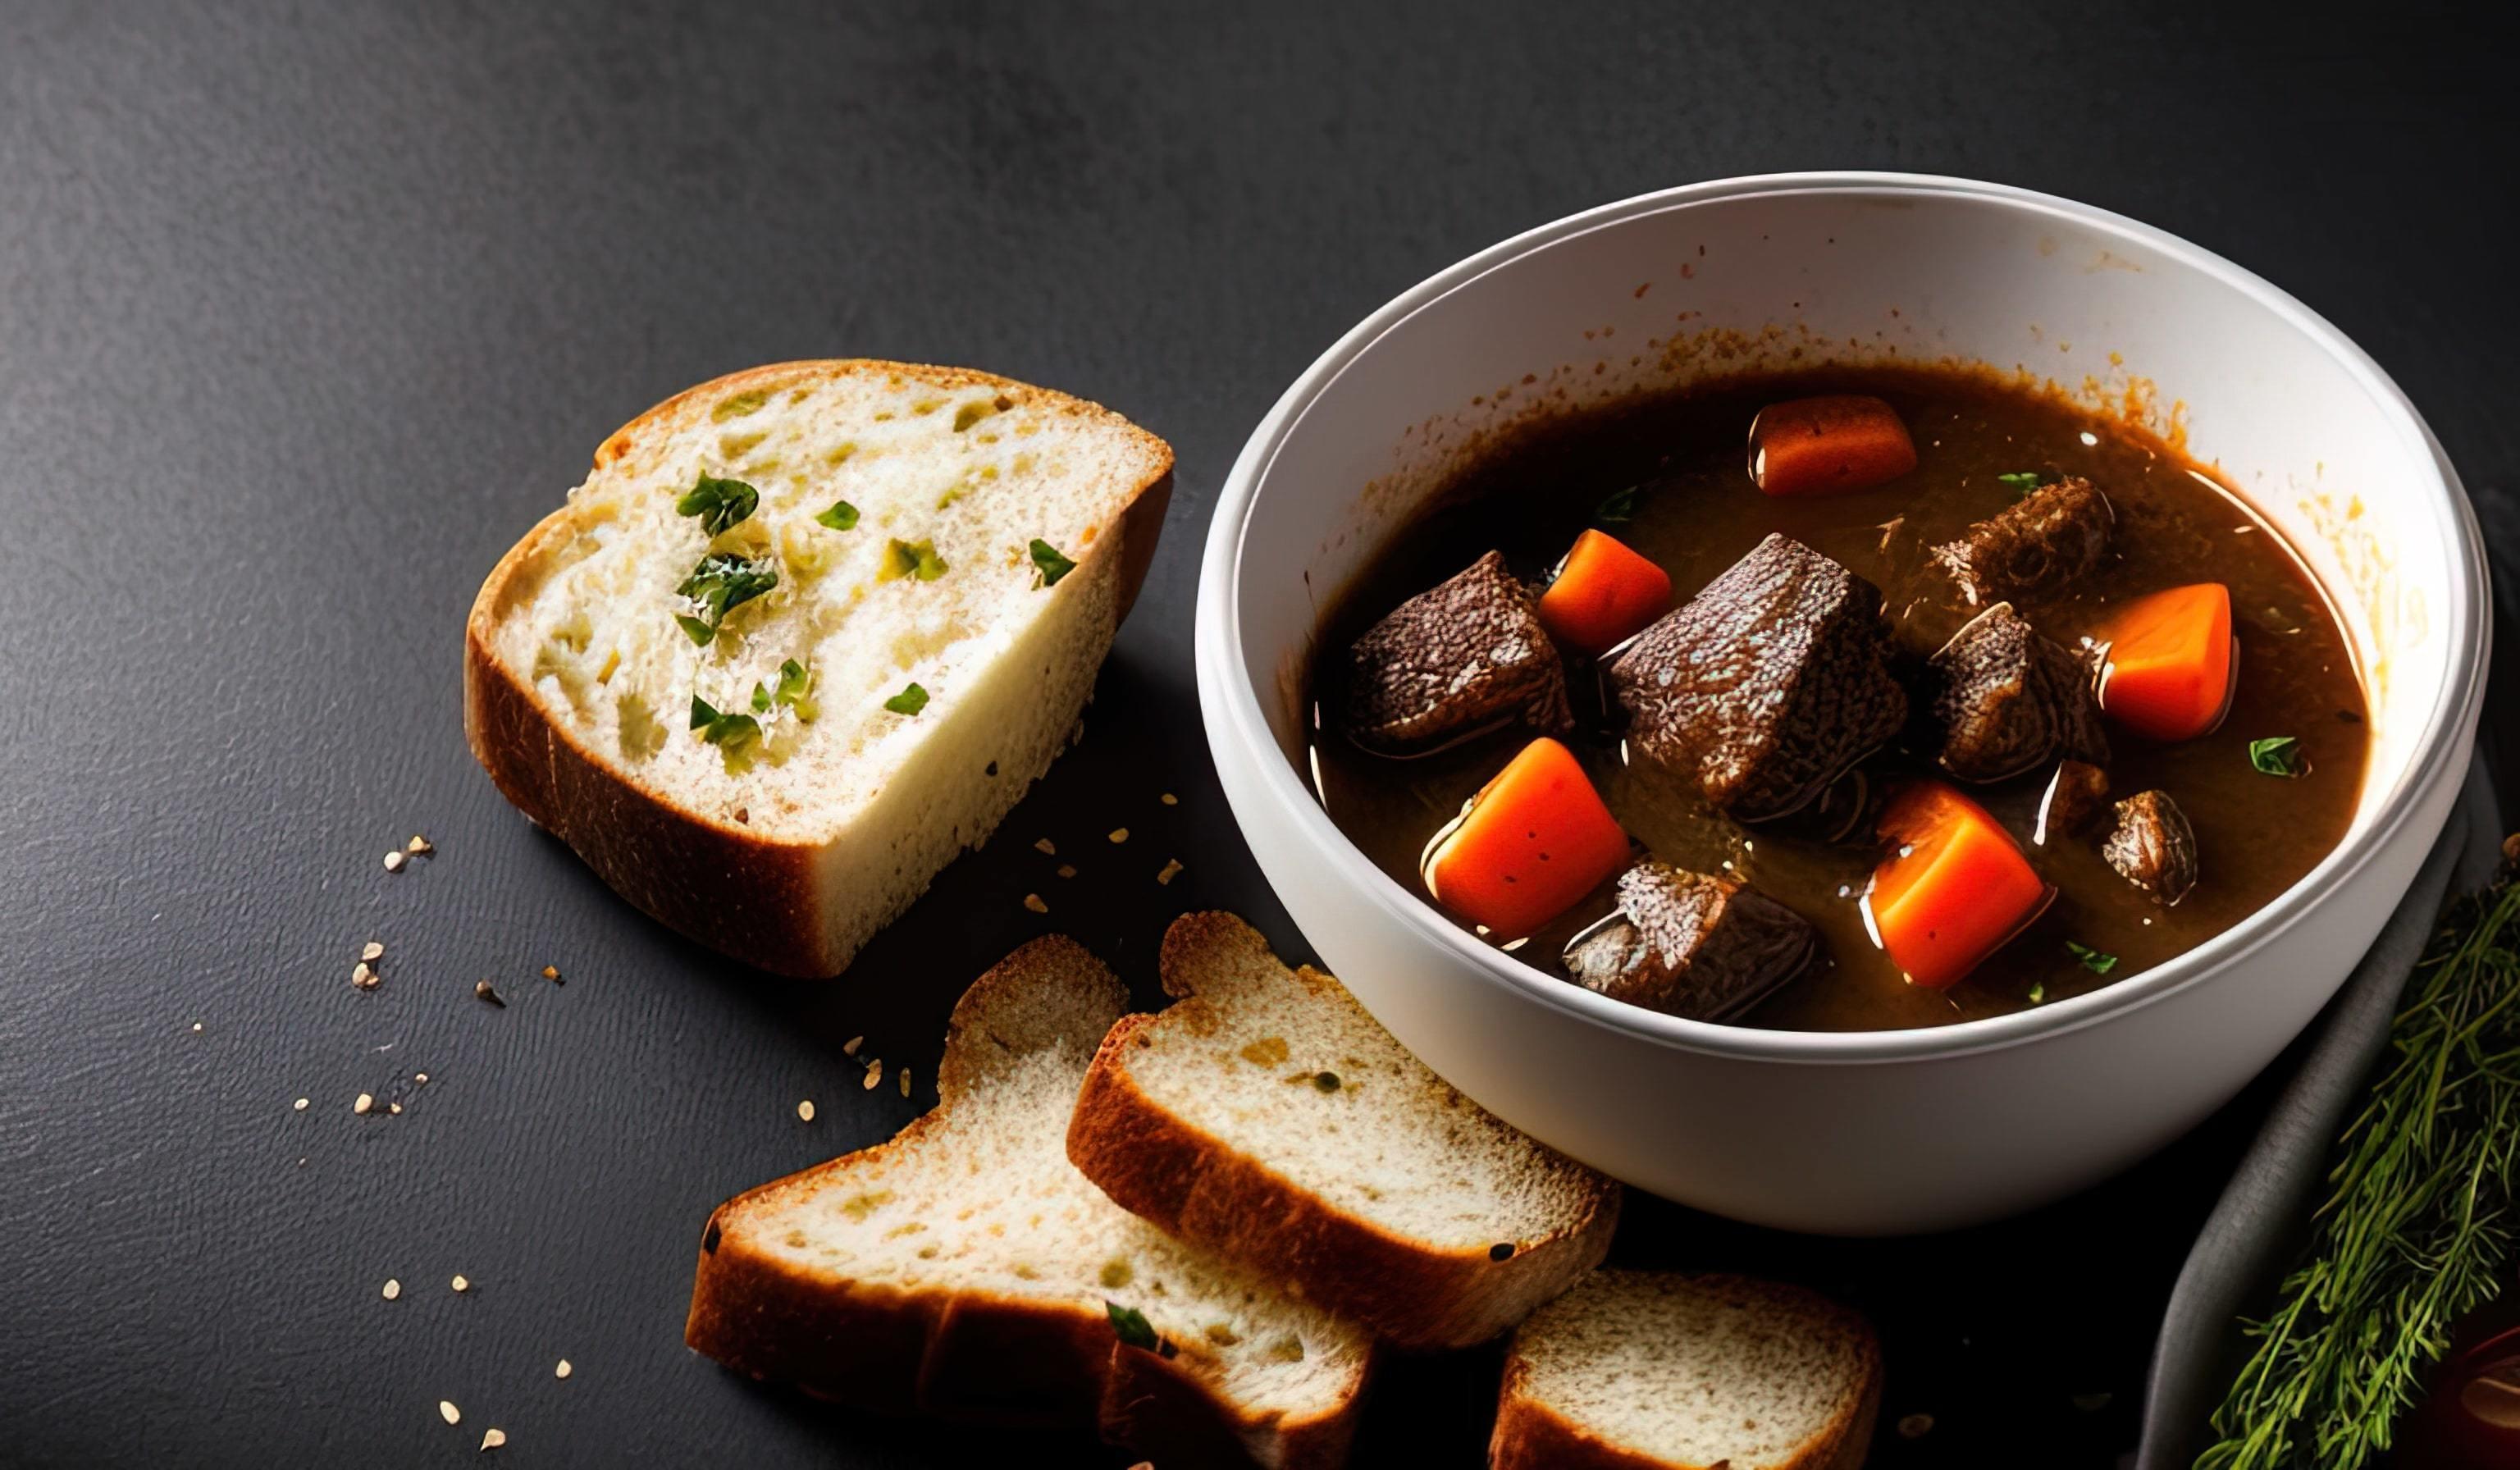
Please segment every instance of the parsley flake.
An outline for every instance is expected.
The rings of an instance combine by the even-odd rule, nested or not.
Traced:
[[[886,582],[908,577],[921,581],[935,581],[945,573],[947,565],[934,550],[930,540],[909,543],[896,538],[888,541],[882,562],[878,571],[878,580]]]
[[[2264,775],[2282,778],[2293,778],[2304,774],[2299,755],[2299,739],[2292,736],[2275,736],[2253,739],[2248,743],[2248,758],[2253,769]]]
[[[1605,523],[1624,523],[1632,520],[1635,512],[1639,487],[1629,486],[1614,492],[1599,503],[1595,512],[1595,518]]]
[[[698,613],[676,613],[676,621],[696,644],[709,646],[727,614],[738,605],[768,593],[778,585],[777,565],[767,558],[757,559],[721,552],[704,557],[675,592],[698,604]]]
[[[807,668],[792,657],[781,664],[777,686],[770,691],[773,702],[778,706],[791,709],[800,721],[811,723],[819,713],[818,703],[811,695],[812,677]]]
[[[2030,1004],[2037,1005],[2045,1003],[2047,1000],[2046,988],[2044,982],[2034,982],[2027,994],[2027,999]]]
[[[1106,1313],[1120,1343],[1129,1347],[1155,1353],[1161,1358],[1170,1359],[1176,1356],[1178,1348],[1158,1333],[1141,1311],[1105,1299]]]
[[[748,760],[752,747],[758,742],[761,733],[759,723],[749,715],[717,711],[695,691],[691,702],[690,727],[707,743],[719,746],[729,770],[741,770]]]
[[[907,685],[902,691],[884,701],[884,708],[892,712],[908,716],[915,716],[921,713],[929,701],[929,694],[920,684],[914,682]]]
[[[2067,952],[2086,968],[2094,974],[2107,975],[2115,968],[2119,961],[2119,956],[2098,951],[2076,941],[2068,940],[2064,944]]]
[[[714,537],[750,517],[757,508],[758,495],[754,487],[742,481],[716,477],[701,471],[694,487],[676,501],[676,512],[683,516],[699,516],[705,533]]]
[[[817,523],[834,530],[843,531],[853,529],[859,521],[859,511],[847,501],[837,501],[829,509],[813,517]]]
[[[2018,497],[2027,497],[2041,487],[2044,476],[2037,472],[2024,471],[1998,474],[1997,479],[2008,488]]]
[[[1075,563],[1042,539],[1034,538],[1029,545],[1029,555],[1037,569],[1036,586],[1043,588],[1054,587],[1075,567]]]

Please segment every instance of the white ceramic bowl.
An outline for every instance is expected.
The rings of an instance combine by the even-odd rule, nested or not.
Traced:
[[[1367,318],[1301,376],[1253,433],[1224,485],[1206,549],[1197,611],[1198,687],[1208,736],[1233,810],[1271,883],[1328,965],[1402,1042],[1473,1099],[1554,1146],[1654,1193],[1750,1222],[1839,1234],[1906,1232],[1976,1223],[2048,1201],[2139,1160],[2226,1101],[2315,1015],[2375,935],[2445,822],[2467,761],[2482,695],[2490,605],[2479,535],[2452,468],[2410,405],[2378,368],[2335,329],[2269,283],[2185,242],[2100,209],[1991,184],[1899,174],[1804,174],[1719,181],[1632,199],[1535,229],[1440,272]],[[1613,1002],[1482,946],[1363,858],[1331,824],[1302,779],[1301,680],[1321,613],[1461,459],[1520,419],[1763,362],[1891,355],[2013,366],[2170,432],[2180,432],[2301,550],[2336,603],[2364,670],[2375,735],[2365,788],[2345,842],[2265,911],[2177,960],[2088,996],[2014,1015],[1921,1031],[1808,1034],[1699,1024]]]

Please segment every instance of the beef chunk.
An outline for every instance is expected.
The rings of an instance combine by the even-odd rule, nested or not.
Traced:
[[[2147,790],[2114,804],[2114,824],[2101,843],[2103,859],[2132,883],[2164,906],[2175,905],[2191,890],[2198,878],[2198,853],[2192,828],[2174,801],[2163,791]]]
[[[1852,765],[1890,738],[1908,718],[1907,694],[1887,670],[1879,590],[1835,561],[1782,535],[1772,535],[1685,604],[1646,629],[1608,671],[1619,701],[1629,713],[1632,749],[1695,785],[1710,804],[1740,820],[1761,820],[1794,813]]]
[[[2034,844],[2045,846],[2052,837],[2069,836],[2087,827],[2107,805],[2108,783],[2106,773],[2097,766],[2068,758],[2060,762],[2042,796],[2033,838]]]
[[[1933,712],[1942,732],[1938,762],[1955,777],[1976,783],[2006,780],[2060,755],[2095,766],[2105,766],[2109,752],[2088,666],[2071,652],[2037,633],[2007,602],[1997,602],[1961,628],[1929,662],[1936,688]]]
[[[1958,540],[1934,547],[1931,557],[1954,578],[1968,604],[1981,607],[1999,601],[2051,593],[2094,568],[2106,554],[2114,527],[2114,512],[2104,495],[2084,478],[2077,476],[2045,485],[1990,519],[1973,523]]]
[[[1647,860],[1629,869],[1618,881],[1619,911],[1570,943],[1562,958],[1576,982],[1612,999],[1691,1019],[1719,1020],[1738,1013],[1803,969],[1818,947],[1817,929],[1801,915],[1734,879],[1698,874]]]
[[[1529,592],[1508,571],[1500,553],[1490,552],[1457,576],[1407,601],[1366,632],[1349,649],[1345,670],[1344,724],[1352,738],[1367,748],[1389,753],[1418,753],[1518,719],[1544,734],[1562,735],[1572,728],[1562,664],[1539,621]]]

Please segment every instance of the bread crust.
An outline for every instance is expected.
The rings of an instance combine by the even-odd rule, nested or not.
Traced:
[[[988,1105],[962,1051],[964,1018],[1004,994],[1058,981],[1047,973],[1074,941],[1049,935],[1020,948],[980,979],[959,1006],[939,1079],[941,1102],[889,1140],[743,1193],[716,1207],[703,1230],[685,1340],[692,1349],[755,1378],[787,1382],[817,1398],[883,1414],[934,1414],[1017,1427],[1094,1427],[1108,1441],[1179,1465],[1248,1463],[1296,1470],[1331,1470],[1344,1462],[1362,1394],[1349,1394],[1333,1411],[1300,1419],[1252,1412],[1218,1396],[1194,1373],[1203,1346],[1184,1343],[1175,1359],[1120,1345],[1107,1315],[1088,1308],[1016,1298],[986,1290],[902,1290],[795,1267],[755,1250],[725,1223],[754,1201],[900,1150],[914,1150],[948,1107]],[[1105,1016],[1126,1002],[1105,972],[1113,993]]]
[[[464,690],[467,742],[501,793],[530,819],[569,845],[615,892],[659,922],[731,957],[774,973],[817,979],[842,971],[854,954],[833,954],[825,934],[816,875],[820,844],[775,839],[673,803],[585,747],[574,733],[551,717],[533,689],[494,656],[495,628],[510,597],[576,528],[571,506],[550,513],[509,551],[484,581],[467,619]],[[974,370],[930,367],[871,359],[784,362],[740,372],[686,389],[645,412],[608,437],[595,456],[596,468],[608,467],[635,448],[640,435],[694,400],[822,377],[903,373],[942,386],[990,385],[1053,412],[1107,418],[1151,450],[1154,471],[1135,489],[1115,526],[1078,556],[1080,569],[1111,557],[1118,586],[1112,628],[1126,617],[1154,556],[1172,485],[1172,454],[1164,441],[1095,403]]]
[[[1468,1252],[1403,1237],[1324,1199],[1163,1108],[1130,1077],[1125,1054],[1161,1015],[1139,1013],[1123,1017],[1103,1039],[1081,1090],[1066,1140],[1070,1161],[1117,1203],[1178,1238],[1196,1242],[1281,1282],[1324,1308],[1362,1320],[1394,1345],[1416,1349],[1461,1348],[1491,1340],[1555,1296],[1604,1259],[1620,1212],[1619,1184],[1598,1176],[1585,1215],[1574,1225],[1497,1261],[1487,1248]],[[1164,940],[1166,991],[1178,996],[1173,958],[1182,948],[1216,942],[1244,943],[1250,930],[1231,914],[1190,914],[1177,921]]]
[[[1518,1338],[1508,1354],[1488,1453],[1488,1470],[1715,1470],[1635,1451],[1603,1441],[1527,1391],[1530,1366]],[[1869,1322],[1855,1311],[1816,1294],[1797,1291],[1852,1331],[1861,1343],[1863,1389],[1856,1402],[1787,1460],[1736,1470],[1862,1470],[1869,1450],[1881,1395],[1882,1361],[1878,1340]],[[1737,1277],[1701,1276],[1701,1280],[1745,1280]]]

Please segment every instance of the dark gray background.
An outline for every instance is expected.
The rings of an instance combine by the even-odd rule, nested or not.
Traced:
[[[1198,543],[1221,473],[1281,386],[1361,314],[1460,255],[1563,212],[1674,182],[1776,168],[1875,166],[1967,173],[2079,197],[2166,226],[2264,272],[2356,334],[2413,395],[2474,485],[2505,481],[2520,461],[2508,75],[2472,33],[2391,7],[2373,31],[2265,24],[2210,7],[1749,5],[1223,12],[928,4],[843,8],[444,5],[169,8],[20,4],[0,15],[0,483],[7,524],[0,676],[0,1462],[452,1464],[499,1424],[505,1464],[1127,1464],[1085,1440],[867,1421],[738,1380],[679,1344],[698,1227],[723,1195],[887,1135],[923,1105],[945,1013],[965,981],[1028,934],[1064,927],[1151,994],[1151,945],[1175,911],[1231,905],[1303,954],[1231,830],[1193,715],[1189,615]],[[980,366],[1100,398],[1172,439],[1181,468],[1163,553],[1103,677],[1088,732],[982,859],[962,861],[836,984],[777,982],[717,960],[636,916],[500,801],[462,745],[459,624],[481,575],[577,479],[604,434],[674,389],[757,361],[859,353]],[[2159,1301],[2264,1090],[2134,1176],[2032,1219],[1956,1238],[1870,1244],[1791,1241],[1638,1200],[1618,1249],[1629,1261],[1770,1269],[1848,1295],[1883,1322],[1892,1366],[1885,1417],[1935,1415],[1922,1440],[1886,1435],[1875,1464],[2103,1464],[2125,1445]],[[1398,1362],[1370,1415],[1359,1463],[1478,1461],[1493,1357]],[[916,1068],[920,1097],[859,1091],[843,1040]],[[379,856],[416,830],[441,855],[395,878]],[[382,991],[345,983],[369,937],[391,948]],[[1027,845],[1046,833],[1082,857],[1066,884]],[[359,1091],[406,1103],[401,1116],[353,1117]]]

